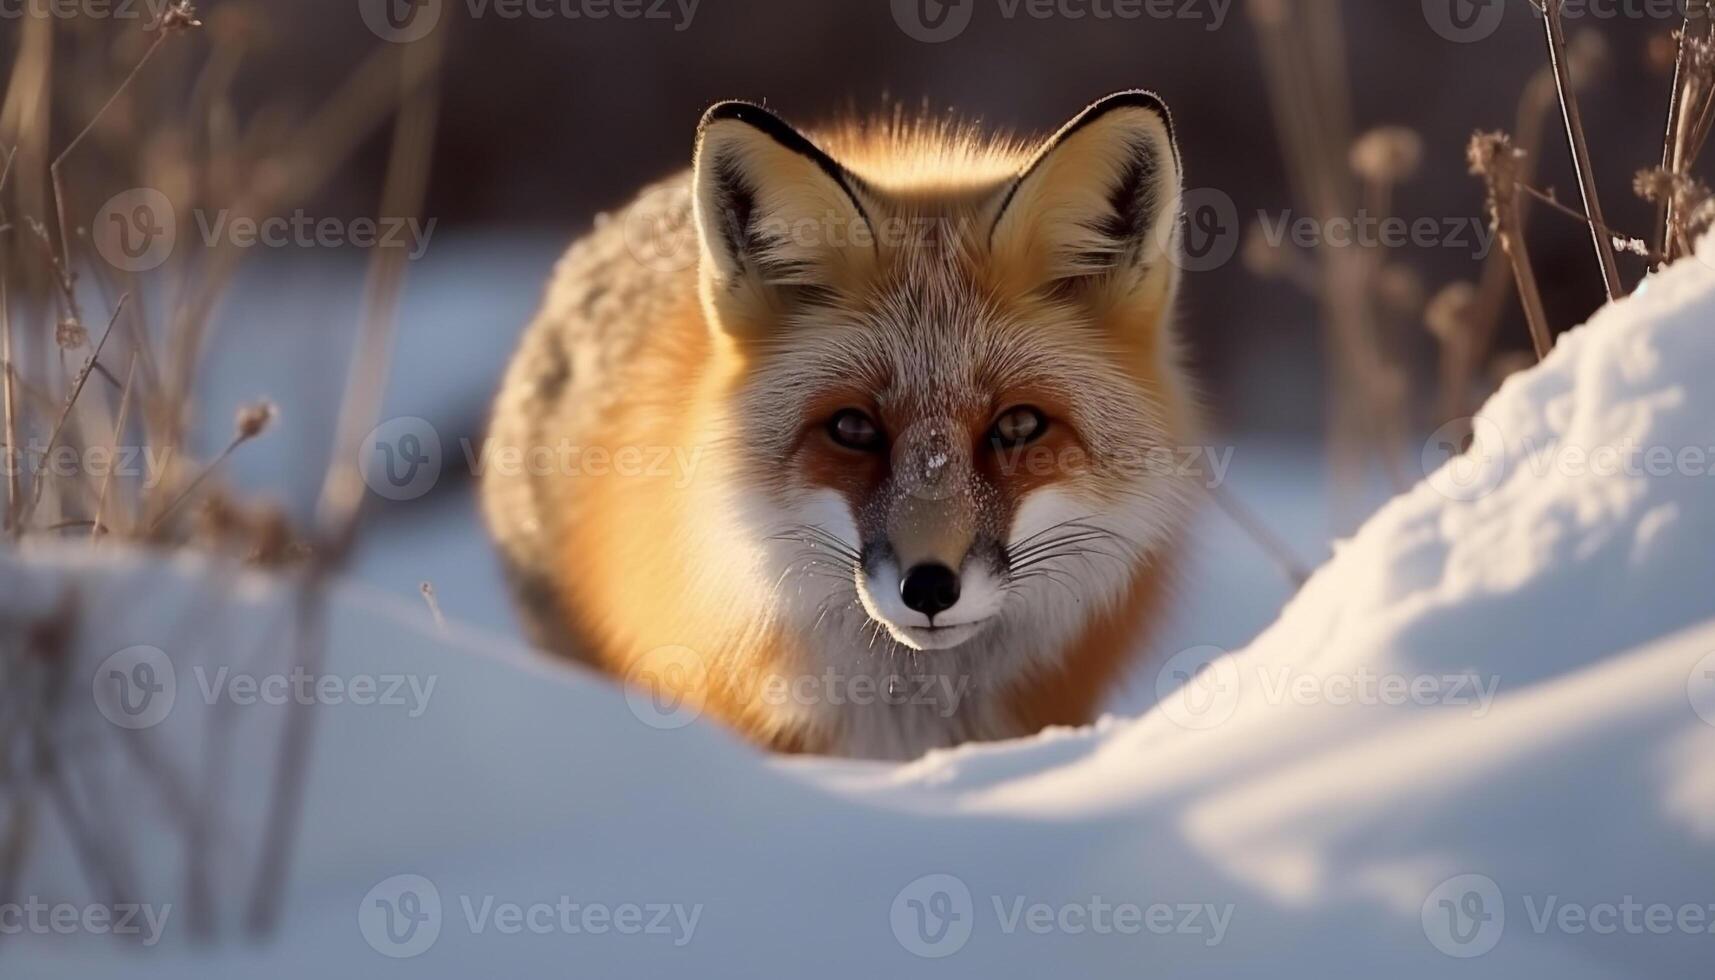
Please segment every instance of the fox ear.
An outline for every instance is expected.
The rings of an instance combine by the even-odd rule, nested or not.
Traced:
[[[700,124],[692,187],[701,247],[704,297],[729,331],[741,332],[788,310],[793,298],[807,289],[837,289],[873,258],[875,245],[858,180],[784,121],[758,106],[742,102],[724,102],[708,110]]]
[[[1145,304],[1159,313],[1170,303],[1179,278],[1180,163],[1167,107],[1152,93],[1136,91],[1115,94],[1093,104],[1047,141],[1017,179],[997,199],[990,241],[993,258],[1008,280],[1038,291],[1079,295],[1100,306]]]

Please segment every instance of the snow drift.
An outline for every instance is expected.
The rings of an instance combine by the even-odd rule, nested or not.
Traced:
[[[38,907],[0,916],[0,953],[10,975],[33,977],[897,976],[1422,977],[1572,978],[1692,976],[1715,958],[1715,375],[1715,271],[1687,260],[1563,338],[1546,363],[1509,381],[1472,424],[1474,446],[1376,514],[1248,649],[1165,651],[1157,705],[1142,716],[1008,744],[964,747],[903,766],[763,758],[701,720],[484,636],[437,631],[423,612],[348,586],[331,597],[326,661],[305,677],[269,653],[297,613],[281,585],[182,557],[44,550],[0,564],[0,619],[80,603],[77,679],[54,726],[82,826],[68,826],[52,786],[41,789],[39,837],[20,889]],[[282,727],[294,711],[313,718],[308,778],[279,925],[260,945],[242,939],[270,825]],[[114,878],[155,915],[154,933],[120,940],[81,920],[58,930],[51,907],[112,904]],[[1424,447],[1431,463],[1447,457],[1451,434]],[[104,677],[135,687],[103,695]]]

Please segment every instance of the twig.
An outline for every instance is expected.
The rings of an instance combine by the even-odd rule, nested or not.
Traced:
[[[182,503],[192,497],[202,484],[241,446],[262,434],[272,416],[272,408],[264,405],[257,408],[247,409],[240,413],[239,422],[233,437],[222,451],[189,482],[149,524],[146,533],[151,536],[162,527]]]
[[[1267,555],[1274,561],[1296,591],[1308,581],[1310,573],[1296,558],[1287,544],[1276,535],[1254,514],[1223,487],[1211,487],[1208,492],[1220,510]]]
[[[76,307],[74,294],[70,287],[71,244],[67,228],[62,168],[68,157],[94,129],[101,119],[122,96],[173,32],[161,30],[126,76],[107,100],[82,129],[52,161],[49,170],[60,244],[59,260],[63,263],[61,274],[67,279],[67,295],[71,298],[70,316],[82,322]]]
[[[1595,227],[1611,239],[1618,238],[1635,241],[1636,237],[1619,232],[1600,222],[1594,221],[1584,213],[1563,203],[1552,193],[1541,190],[1527,183],[1521,181],[1514,184],[1517,188],[1559,213]],[[1661,258],[1660,253],[1656,252],[1650,258]]]
[[[447,622],[440,606],[435,588],[432,582],[425,580],[419,584],[419,589],[431,613],[433,619],[439,629],[444,632],[447,628]]]
[[[1598,226],[1605,224],[1596,186],[1588,145],[1568,64],[1562,14],[1565,0],[1541,0],[1550,56],[1573,154],[1575,169],[1581,188],[1586,211],[1590,219],[1590,227],[1609,302],[1614,301],[1624,294],[1612,241]]]
[[[120,299],[101,338],[91,356],[75,378],[72,389],[51,432],[46,449],[43,454],[44,458],[51,458],[57,446],[65,425],[72,413],[95,364],[125,309],[130,295],[125,293]],[[32,482],[30,499],[20,517],[19,524],[24,524],[32,517],[41,497],[46,478],[46,473],[37,476]]]
[[[1539,360],[1546,357],[1553,343],[1539,289],[1521,230],[1521,213],[1517,193],[1520,183],[1516,176],[1524,156],[1504,133],[1476,134],[1472,139],[1468,151],[1471,172],[1484,178],[1487,184],[1491,223],[1512,266],[1535,350]]]
[[[17,417],[13,379],[15,369],[8,286],[10,255],[8,250],[0,248],[0,372],[4,372],[0,384],[4,405],[4,434],[7,456],[7,503],[2,524],[16,539],[21,533],[19,510],[22,501],[19,461],[16,457],[18,441]],[[12,171],[17,151],[15,146],[8,151],[4,170],[0,172],[0,222],[6,222],[4,196]]]
[[[127,425],[136,365],[136,356],[134,352],[129,359],[114,429],[113,448],[115,455]],[[115,467],[110,466],[103,476],[91,525],[91,535],[92,541],[98,540],[105,531],[103,520],[106,503]]]
[[[373,256],[362,329],[338,423],[333,453],[317,505],[316,528],[319,545],[305,575],[300,596],[299,664],[310,673],[317,673],[326,652],[326,579],[348,556],[355,539],[363,484],[356,466],[359,448],[380,407],[395,316],[404,273],[404,254],[400,249],[376,249]],[[247,928],[256,936],[272,934],[279,921],[313,739],[312,716],[301,709],[289,713],[281,740],[271,808],[262,843],[263,851],[246,914]],[[381,213],[403,216],[420,212],[427,183],[427,161],[432,143],[439,103],[433,82],[442,53],[439,33],[406,47],[398,83],[405,101],[396,123]]]

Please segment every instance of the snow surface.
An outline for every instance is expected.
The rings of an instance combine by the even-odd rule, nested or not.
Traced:
[[[1474,449],[1380,510],[1246,650],[1189,647],[1157,668],[1160,702],[1139,716],[1008,744],[963,747],[902,766],[761,757],[720,730],[483,633],[437,630],[421,607],[351,584],[332,595],[325,676],[355,693],[359,678],[410,680],[393,704],[318,704],[309,779],[282,926],[263,946],[239,941],[286,709],[202,694],[218,666],[259,675],[284,668],[268,651],[297,615],[281,586],[181,557],[47,550],[0,563],[0,616],[42,611],[72,589],[92,606],[77,634],[82,691],[96,690],[112,652],[146,644],[169,652],[178,696],[160,724],[132,732],[106,722],[91,696],[66,700],[62,737],[101,843],[124,856],[137,900],[173,909],[156,945],[81,934],[0,936],[0,968],[17,977],[844,977],[909,976],[1555,978],[1708,976],[1715,956],[1715,408],[1715,271],[1683,262],[1562,340],[1546,363],[1511,380],[1479,415]],[[95,902],[61,821],[46,820],[22,890],[48,901]],[[184,799],[217,816],[182,831]]]

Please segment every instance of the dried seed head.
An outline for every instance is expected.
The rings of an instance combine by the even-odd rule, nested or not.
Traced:
[[[241,441],[252,439],[266,431],[276,416],[276,408],[270,402],[258,402],[240,409],[236,419],[236,438]]]
[[[60,349],[68,351],[80,349],[88,343],[88,332],[86,328],[74,319],[69,318],[59,322],[56,328],[55,335],[56,344]]]
[[[191,0],[176,0],[172,4],[163,10],[160,19],[153,28],[166,33],[179,33],[202,27],[202,22],[197,19],[195,7]]]
[[[1368,131],[1354,143],[1350,155],[1350,165],[1355,173],[1367,180],[1378,183],[1398,183],[1411,179],[1419,169],[1424,153],[1423,138],[1416,131],[1400,126],[1387,126]]]
[[[1475,285],[1467,281],[1457,281],[1442,288],[1429,303],[1425,311],[1424,323],[1431,334],[1444,344],[1452,344],[1469,335],[1474,321],[1478,292]]]
[[[1513,223],[1519,168],[1525,154],[1514,145],[1510,136],[1503,132],[1475,133],[1468,146],[1467,155],[1470,172],[1486,180],[1491,224],[1499,230],[1511,229]]]

